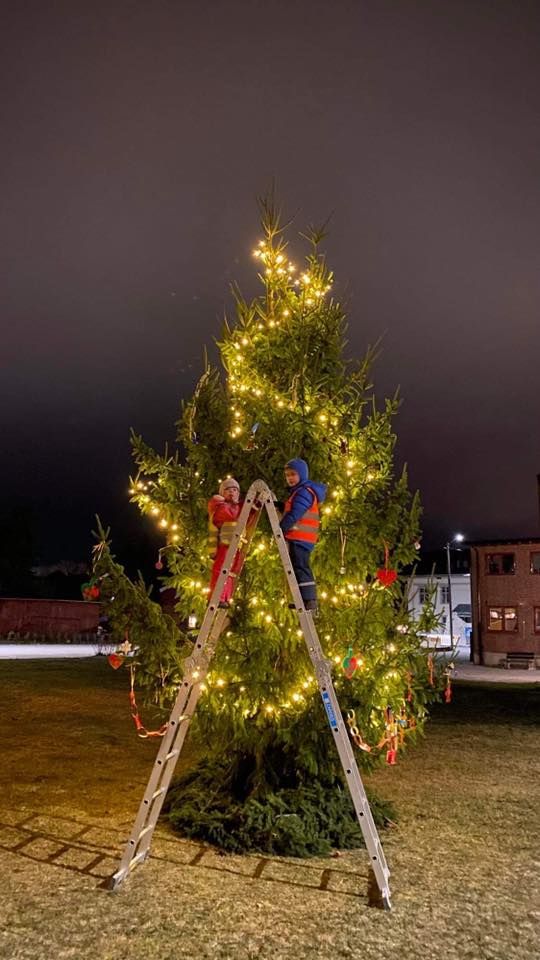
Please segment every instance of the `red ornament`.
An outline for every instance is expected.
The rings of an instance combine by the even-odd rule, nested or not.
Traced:
[[[123,663],[125,658],[115,653],[111,653],[107,658],[108,662],[113,669],[118,669]]]
[[[389,550],[388,545],[384,541],[385,558],[384,567],[377,570],[376,576],[383,587],[387,587],[394,583],[398,576],[397,571],[389,567]]]
[[[95,582],[92,581],[85,583],[81,586],[82,595],[85,600],[90,600],[95,599],[100,596],[100,591]]]
[[[397,749],[389,749],[386,754],[386,760],[387,764],[391,765],[395,765],[397,761]]]
[[[160,570],[164,569],[163,568],[163,564],[161,560],[158,560],[155,564],[155,569]]]
[[[353,676],[360,663],[357,657],[352,654],[352,647],[349,647],[346,655],[342,661],[342,668],[347,679],[352,679]]]
[[[387,587],[394,583],[398,575],[396,570],[390,569],[382,568],[378,569],[376,574],[377,578],[383,587]]]

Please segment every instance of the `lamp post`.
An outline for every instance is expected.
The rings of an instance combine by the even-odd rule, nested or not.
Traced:
[[[450,646],[453,653],[454,649],[453,626],[452,598],[451,575],[451,556],[450,552],[452,543],[461,543],[464,539],[464,534],[458,533],[453,537],[451,541],[447,541],[446,546],[447,568],[448,597],[449,613]]]

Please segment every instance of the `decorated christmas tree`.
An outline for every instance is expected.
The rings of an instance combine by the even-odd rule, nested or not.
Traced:
[[[406,472],[394,475],[396,396],[377,406],[371,382],[372,349],[360,363],[346,359],[346,314],[333,295],[333,277],[320,250],[324,232],[311,229],[300,241],[308,246],[303,265],[297,268],[272,198],[262,201],[262,236],[254,253],[263,292],[248,302],[234,289],[235,319],[226,321],[219,347],[223,372],[207,364],[192,398],[182,406],[175,452],[159,454],[134,434],[133,448],[137,471],[129,491],[132,499],[163,535],[159,558],[164,582],[176,595],[176,618],[165,615],[140,583],[132,585],[114,559],[102,530],[95,552],[94,577],[106,605],[114,640],[131,644],[137,685],[165,714],[177,692],[184,658],[189,654],[208,601],[211,560],[208,555],[207,503],[225,477],[235,476],[243,493],[256,478],[263,478],[279,498],[283,496],[285,462],[296,456],[308,461],[311,477],[328,485],[328,496],[321,509],[321,539],[312,556],[319,596],[317,629],[326,654],[334,663],[334,683],[362,761],[368,766],[382,759],[394,764],[401,750],[421,730],[427,707],[446,681],[421,644],[420,633],[431,627],[432,606],[428,604],[421,622],[413,622],[407,609],[408,577],[401,572],[413,564],[418,546],[420,505],[409,492]],[[190,736],[198,761],[170,792],[169,816],[181,832],[218,843],[228,849],[263,849],[300,855],[358,843],[360,837],[295,612],[291,608],[281,562],[265,521],[259,524],[229,611],[229,622],[206,677]]]

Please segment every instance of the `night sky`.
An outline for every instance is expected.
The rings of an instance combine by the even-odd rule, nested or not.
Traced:
[[[275,176],[284,212],[297,215],[298,230],[334,212],[326,250],[349,315],[349,352],[360,357],[368,343],[384,334],[383,352],[374,372],[379,395],[401,387],[404,402],[397,422],[400,460],[408,461],[412,486],[422,491],[426,543],[437,544],[459,529],[471,537],[539,535],[535,473],[540,471],[539,430],[540,392],[540,3],[534,2],[307,0],[60,2],[15,2],[4,5],[0,58],[2,113],[0,224],[2,244],[0,406],[2,508],[17,503],[34,511],[38,554],[45,559],[87,557],[96,510],[126,542],[144,526],[127,497],[130,425],[158,446],[173,436],[180,398],[189,394],[200,371],[203,346],[218,336],[232,278],[250,295],[256,292],[252,247],[259,237],[255,199]]]

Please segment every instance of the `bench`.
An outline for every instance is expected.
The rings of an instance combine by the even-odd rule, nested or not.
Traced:
[[[505,659],[500,662],[505,669],[536,669],[535,654],[531,652],[509,652],[505,654]]]

